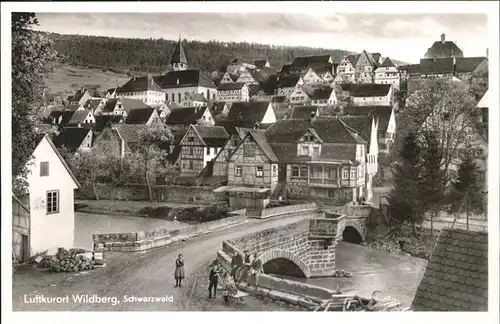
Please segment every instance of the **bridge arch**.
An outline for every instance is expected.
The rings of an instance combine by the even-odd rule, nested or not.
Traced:
[[[348,222],[344,228],[342,233],[342,237],[343,241],[349,242],[352,243],[359,244],[363,242],[365,238],[363,229],[357,223],[353,222]]]
[[[301,271],[306,278],[310,278],[310,273],[307,265],[298,257],[292,252],[287,250],[279,249],[274,249],[265,252],[261,254],[258,258],[261,262],[263,266],[268,262],[277,259],[285,259],[291,262],[297,266]]]

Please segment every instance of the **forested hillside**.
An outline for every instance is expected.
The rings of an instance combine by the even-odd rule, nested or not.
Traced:
[[[104,68],[120,73],[127,72],[151,72],[158,73],[166,70],[176,43],[174,40],[152,39],[131,39],[94,36],[64,35],[49,33],[49,37],[55,41],[55,50],[66,56],[65,63],[87,67]],[[282,64],[292,61],[293,57],[329,53],[337,61],[348,52],[343,50],[318,48],[273,46],[253,43],[229,43],[213,41],[207,42],[183,40],[183,43],[188,61],[191,68],[199,68],[204,71],[211,72],[227,65],[229,61],[235,57],[247,59],[268,59],[273,67],[280,68]]]

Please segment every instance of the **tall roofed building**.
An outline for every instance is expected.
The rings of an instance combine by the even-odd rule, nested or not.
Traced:
[[[179,40],[175,48],[170,61],[170,68],[175,71],[182,71],[187,69],[188,68],[188,64],[184,49],[182,43],[181,38],[179,38]]]
[[[450,41],[446,41],[446,35],[443,33],[440,41],[436,41],[427,51],[425,55],[425,59],[441,58],[445,58],[454,57],[459,58],[464,57],[462,50],[454,42]]]

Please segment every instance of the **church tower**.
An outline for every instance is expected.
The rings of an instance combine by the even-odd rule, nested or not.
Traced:
[[[184,50],[182,44],[181,38],[179,38],[179,40],[175,48],[170,61],[170,68],[174,71],[182,71],[187,69],[188,65]]]

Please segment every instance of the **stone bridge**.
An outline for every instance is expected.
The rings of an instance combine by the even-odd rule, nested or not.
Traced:
[[[222,249],[218,253],[218,259],[226,269],[230,269],[231,257],[235,251],[243,255],[243,251],[248,251],[252,256],[256,255],[261,260],[265,273],[271,273],[307,277],[321,277],[332,276],[336,271],[335,255],[337,245],[343,238],[358,244],[364,240],[366,233],[366,223],[371,210],[370,206],[353,206],[342,211],[351,213],[347,215],[333,212],[323,212],[321,216],[310,219],[305,219],[283,227],[269,229],[233,240],[223,242]]]

